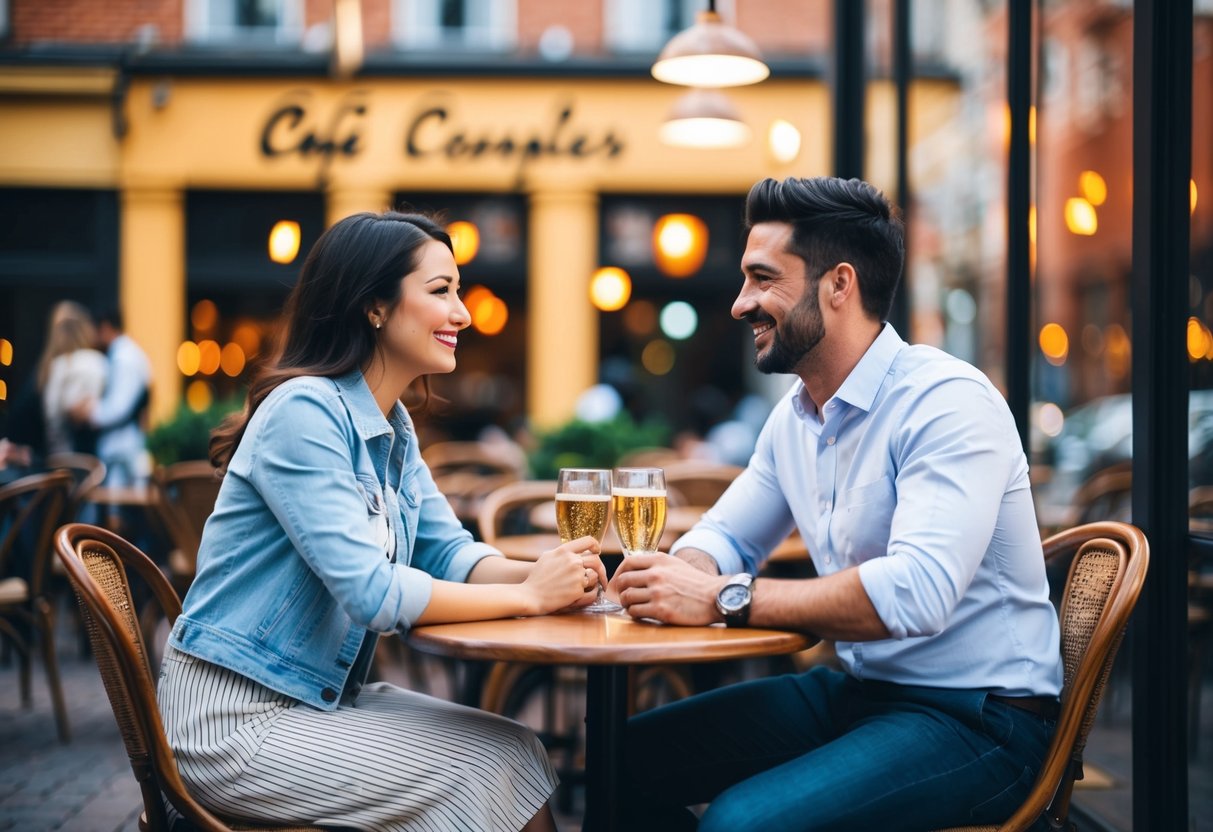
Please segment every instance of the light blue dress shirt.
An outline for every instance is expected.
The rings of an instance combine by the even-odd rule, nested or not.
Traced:
[[[888,324],[820,414],[799,380],[774,409],[761,434],[749,465],[702,520],[671,547],[672,553],[690,546],[711,554],[724,574],[755,570],[795,525],[805,540],[819,576],[854,567],[891,639],[860,643],[838,642],[837,653],[847,671],[859,678],[935,687],[988,690],[1010,696],[1057,695],[1061,686],[1059,623],[1050,599],[1025,459],[1007,403],[984,375],[970,365],[930,346],[908,346]]]
[[[473,539],[460,523],[422,460],[411,420],[401,404],[385,419],[359,371],[338,378],[302,377],[283,382],[259,405],[230,461],[213,511],[204,528],[195,577],[169,639],[172,646],[319,708],[335,709],[368,632],[405,631],[429,604],[434,578],[463,582],[480,559],[502,553]]]

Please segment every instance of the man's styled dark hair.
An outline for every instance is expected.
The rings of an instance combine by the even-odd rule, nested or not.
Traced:
[[[881,192],[871,185],[858,179],[812,178],[765,179],[752,186],[746,201],[745,230],[747,234],[755,225],[766,222],[787,222],[794,228],[790,249],[806,263],[806,275],[813,281],[841,262],[851,263],[858,275],[861,303],[866,312],[882,321],[887,319],[904,262],[904,228],[899,214]]]
[[[104,324],[108,324],[119,332],[123,332],[123,320],[121,308],[118,304],[110,304],[98,308],[95,314],[95,320],[98,325]]]

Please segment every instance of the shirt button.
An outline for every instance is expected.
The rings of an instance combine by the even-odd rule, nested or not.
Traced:
[[[836,437],[832,436],[827,438],[827,444],[831,446],[835,445]]]
[[[824,561],[828,564],[832,564],[832,557],[828,555],[827,555]]]
[[[326,687],[321,692],[321,697],[324,702],[332,702],[336,700],[337,696],[336,692],[331,688]]]

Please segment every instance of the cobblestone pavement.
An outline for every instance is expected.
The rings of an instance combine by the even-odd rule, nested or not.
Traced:
[[[142,803],[140,795],[96,665],[91,656],[82,656],[74,631],[72,616],[61,613],[58,640],[60,670],[72,736],[70,744],[59,743],[41,657],[34,656],[32,671],[32,707],[22,708],[19,693],[19,676],[16,659],[0,664],[0,831],[39,832],[137,832]],[[581,821],[579,804],[557,818],[560,832],[578,832]],[[429,666],[426,670],[436,677],[423,687],[440,697],[449,693],[445,676]],[[411,680],[401,673],[384,674],[394,683],[411,686]]]
[[[136,829],[142,801],[97,669],[91,657],[81,657],[74,638],[61,638],[60,668],[72,735],[70,744],[59,743],[43,666],[36,656],[32,666],[33,692],[31,709],[21,707],[16,660],[0,667],[0,830],[95,832],[125,832]]]

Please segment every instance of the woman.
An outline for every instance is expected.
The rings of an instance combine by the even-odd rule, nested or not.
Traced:
[[[420,457],[412,421],[399,400],[415,379],[454,369],[457,333],[469,323],[448,235],[426,216],[392,213],[349,216],[323,234],[309,255],[287,305],[285,340],[281,354],[250,389],[247,407],[212,436],[212,460],[226,472],[214,512],[205,526],[194,582],[170,636],[158,691],[164,723],[183,775],[200,801],[222,816],[265,821],[310,823],[378,830],[554,830],[547,801],[557,782],[544,750],[529,729],[503,718],[383,684],[363,686],[379,633],[399,632],[418,624],[541,614],[591,602],[605,574],[594,538],[585,537],[543,554],[534,565],[506,560],[463,530]]]
[[[62,301],[52,311],[49,334],[39,366],[38,380],[45,422],[47,453],[82,452],[95,453],[95,432],[88,428],[75,427],[70,417],[71,410],[82,403],[100,398],[106,384],[107,362],[105,355],[95,349],[97,334],[90,315],[82,306],[71,301]]]

